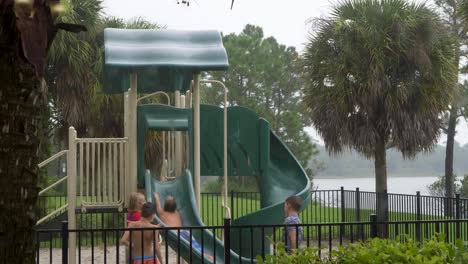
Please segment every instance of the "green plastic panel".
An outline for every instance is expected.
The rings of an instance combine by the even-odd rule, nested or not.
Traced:
[[[284,220],[284,202],[286,198],[292,195],[298,195],[302,200],[304,209],[310,201],[310,182],[307,175],[302,167],[283,142],[272,132],[270,134],[270,159],[268,169],[268,173],[262,175],[260,180],[261,202],[262,209],[253,213],[234,220],[232,225],[273,225],[282,224]],[[235,228],[231,233],[231,243],[235,252],[247,252],[242,256],[249,256],[252,250],[254,257],[261,254],[263,244],[265,252],[269,252],[269,242],[267,237],[272,235],[273,230],[266,228],[262,230],[253,228],[253,243],[248,239],[244,239],[251,236],[250,230],[244,230],[241,232]]]
[[[188,90],[193,73],[204,71],[224,70],[228,69],[228,61],[227,54],[223,45],[221,34],[214,30],[192,31],[185,30],[133,29],[123,29],[107,28],[104,32],[104,88],[107,93],[121,93],[127,91],[130,84],[129,79],[131,73],[138,73],[138,93],[145,93],[159,91]]]
[[[189,131],[191,137],[192,119],[192,109],[184,109],[176,108],[171,106],[154,104],[149,104],[147,105],[140,105],[137,109],[137,139],[138,171],[138,184],[141,186],[144,182],[144,174],[146,170],[144,163],[144,154],[146,134],[146,130],[173,131]],[[190,140],[190,149],[192,150],[193,140]]]
[[[248,108],[236,106],[228,108],[228,176],[259,176],[266,167],[265,161],[262,168],[260,160],[260,153],[268,150],[260,148],[260,143],[261,138],[267,138],[269,134],[269,130],[264,130],[261,134],[260,125],[260,120],[257,114]],[[201,116],[200,120],[201,132],[201,176],[223,176],[223,159],[224,155],[223,134],[223,121],[224,109],[211,105],[201,105],[200,110]]]

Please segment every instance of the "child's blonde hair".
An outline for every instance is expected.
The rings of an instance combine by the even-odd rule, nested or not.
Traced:
[[[137,210],[138,204],[139,199],[145,199],[145,196],[143,194],[136,192],[134,192],[130,194],[129,203],[129,211],[133,211]]]

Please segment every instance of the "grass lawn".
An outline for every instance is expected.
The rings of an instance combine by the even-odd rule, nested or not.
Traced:
[[[370,221],[370,215],[375,211],[368,209],[362,209],[358,212],[354,209],[344,209],[333,207],[324,206],[316,202],[312,202],[301,212],[300,216],[302,223],[338,223],[345,219],[345,222],[366,221]],[[110,213],[90,213],[88,214],[77,214],[77,220],[78,228],[113,228],[122,227],[125,220],[124,214]],[[418,230],[422,237],[426,237],[436,231],[447,233],[453,237],[457,229],[457,224],[425,224],[420,226],[419,229],[414,225],[394,224],[390,225],[389,230],[390,234],[402,233],[411,234],[412,238],[416,236]],[[223,225],[224,210],[221,205],[222,200],[220,195],[202,195],[202,208],[200,215],[205,224],[209,226],[219,226]],[[228,203],[231,210],[231,214],[234,219],[259,210],[261,200],[241,197],[236,197],[233,202],[229,199]],[[111,232],[104,234],[102,232],[86,233],[80,237],[82,246],[98,245],[102,245],[106,239],[106,244],[114,245],[120,235],[116,232]],[[331,234],[337,235],[344,231],[337,225],[326,227],[310,227],[303,231],[307,236],[316,238],[320,235],[324,240]],[[389,212],[389,219],[398,221],[413,220],[417,220],[417,215],[411,213],[393,212]],[[46,204],[49,212],[67,202],[50,197]],[[345,229],[346,234],[356,234],[360,229],[369,232],[369,226],[359,227],[356,225]],[[449,219],[446,217],[422,215],[422,220]],[[465,231],[468,227],[467,223],[458,224],[460,232],[464,236],[468,236]],[[60,247],[60,238],[52,238],[52,247]],[[40,247],[51,247],[50,242],[42,242]],[[218,237],[222,234],[219,231]]]

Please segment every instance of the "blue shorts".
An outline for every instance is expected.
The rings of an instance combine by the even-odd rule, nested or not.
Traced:
[[[201,252],[202,248],[198,242],[197,242],[193,236],[191,236],[189,231],[187,231],[185,230],[180,232],[180,236],[187,241],[190,241],[191,238],[192,244],[192,248],[200,252]]]

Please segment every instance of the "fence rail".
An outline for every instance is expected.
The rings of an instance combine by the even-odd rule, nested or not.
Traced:
[[[426,220],[410,221],[378,222],[373,214],[368,221],[360,222],[322,223],[291,225],[269,225],[231,226],[229,221],[224,221],[223,225],[199,227],[160,228],[100,228],[69,230],[65,221],[61,229],[45,230],[37,231],[37,237],[49,238],[37,243],[36,250],[36,263],[54,263],[58,262],[67,263],[68,257],[68,238],[70,234],[76,234],[77,242],[77,263],[124,263],[128,260],[134,260],[136,256],[149,255],[145,252],[129,250],[126,254],[126,248],[119,243],[125,231],[129,232],[129,243],[134,245],[140,243],[151,243],[152,247],[159,248],[164,263],[178,263],[182,257],[189,263],[202,256],[201,262],[226,263],[245,263],[251,259],[252,253],[245,250],[245,244],[251,245],[255,241],[259,241],[256,236],[263,233],[259,243],[262,243],[261,251],[252,257],[260,256],[264,259],[267,254],[273,255],[277,253],[277,243],[284,240],[282,233],[285,228],[295,228],[298,234],[300,229],[304,235],[302,241],[297,241],[301,247],[317,247],[319,255],[324,257],[339,246],[376,237],[378,225],[384,225],[388,231],[388,238],[402,240],[411,239],[422,241],[430,238],[437,234],[445,234],[445,241],[452,243],[459,239],[468,242],[468,220]],[[214,241],[205,231],[213,233],[223,233],[224,247]],[[143,236],[150,237],[151,241],[143,241]],[[230,255],[232,249],[237,255]],[[53,245],[54,238],[57,245]],[[84,237],[91,238],[85,241]],[[268,238],[266,234],[271,234]]]
[[[447,219],[468,219],[468,199],[462,198],[458,194],[453,198],[421,195],[419,191],[415,195],[387,193],[379,194],[374,192],[360,191],[358,187],[354,190],[346,190],[342,188],[338,190],[311,190],[311,199],[307,206],[300,212],[300,217],[303,223],[353,222],[367,221],[371,214],[377,213],[376,206],[376,201],[379,195],[387,197],[389,212],[388,221],[401,221]],[[232,212],[232,218],[234,219],[256,211],[260,209],[260,193],[256,192],[230,192],[228,202]],[[202,193],[202,208],[201,215],[206,224],[211,225],[217,225],[222,224],[223,213],[221,207],[221,193]]]
[[[299,215],[303,223],[354,222],[367,221],[371,214],[376,214],[376,200],[377,194],[373,192],[360,191],[358,187],[356,190],[346,190],[342,188],[338,190],[311,190],[311,201]],[[457,195],[453,198],[421,195],[418,191],[415,195],[386,193],[389,207],[388,221],[434,220],[439,219],[468,219],[468,200]],[[228,204],[231,209],[233,220],[247,214],[260,210],[260,192],[229,192]],[[207,225],[222,225],[223,221],[222,196],[219,192],[206,192],[201,194],[201,210],[200,215]],[[66,195],[45,195],[38,198],[37,213],[41,218],[67,203]],[[449,208],[448,212],[444,208]]]

